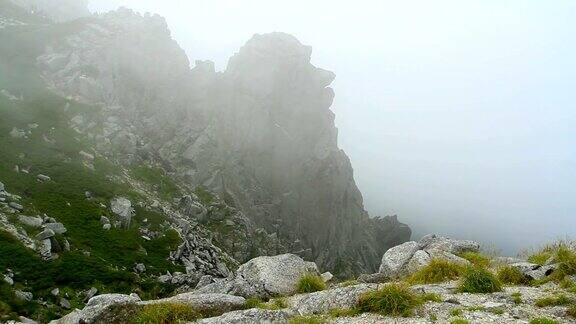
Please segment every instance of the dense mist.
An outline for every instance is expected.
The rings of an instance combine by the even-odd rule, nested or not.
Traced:
[[[400,220],[410,225],[416,237],[431,232],[477,240],[510,254],[556,238],[576,235],[576,128],[576,92],[576,44],[572,41],[576,30],[576,3],[569,1],[542,2],[538,1],[357,1],[353,3],[328,1],[302,1],[278,2],[258,0],[235,2],[218,0],[184,3],[180,1],[92,0],[92,11],[106,11],[122,5],[143,12],[155,12],[165,17],[175,39],[186,51],[191,60],[214,60],[218,71],[225,69],[228,60],[253,34],[280,31],[292,34],[303,43],[313,47],[312,62],[317,66],[334,72],[337,78],[333,84],[336,96],[333,106],[339,131],[339,145],[349,154],[366,207],[372,216],[397,214]]]

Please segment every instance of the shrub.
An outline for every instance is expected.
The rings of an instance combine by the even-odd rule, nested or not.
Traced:
[[[564,295],[560,295],[556,296],[548,297],[541,298],[536,300],[535,305],[538,307],[560,306],[571,304],[573,300]]]
[[[500,281],[505,284],[516,285],[525,285],[530,283],[530,279],[525,276],[518,268],[507,265],[498,269],[497,276]]]
[[[463,267],[455,263],[442,259],[433,259],[429,264],[418,271],[411,276],[408,280],[409,283],[414,284],[424,284],[437,283],[455,279],[459,277],[462,272]]]
[[[399,283],[387,284],[379,290],[367,292],[360,296],[357,306],[360,312],[369,312],[378,313],[383,315],[400,316],[410,316],[412,313],[414,308],[421,304],[421,300],[405,285]]]
[[[527,258],[529,262],[540,265],[544,265],[547,260],[551,257],[553,256],[553,255],[552,251],[548,250],[543,250],[531,255]]]
[[[326,289],[326,285],[320,276],[311,274],[307,274],[302,277],[298,282],[297,287],[297,293],[309,293],[324,290]]]
[[[133,319],[129,322],[132,324],[167,324],[191,321],[201,318],[201,314],[189,306],[181,303],[165,303],[161,304],[152,304],[144,306],[141,310],[137,312]]]
[[[555,320],[544,317],[537,317],[539,318],[535,318],[530,321],[530,324],[559,324],[561,323]]]
[[[486,268],[490,265],[491,261],[491,259],[485,255],[482,254],[477,252],[465,252],[459,255],[459,256],[467,260],[476,266]]]
[[[500,281],[490,272],[486,269],[474,267],[468,267],[464,273],[458,288],[460,292],[477,293],[491,293],[501,291],[502,289]]]
[[[297,316],[291,319],[290,319],[288,323],[291,324],[324,324],[328,322],[323,318],[319,316]]]

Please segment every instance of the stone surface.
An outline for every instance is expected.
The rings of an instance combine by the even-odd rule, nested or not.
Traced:
[[[358,301],[358,298],[364,293],[376,289],[377,285],[375,284],[361,284],[357,285],[332,289],[306,294],[297,295],[287,298],[287,301],[291,309],[295,310],[300,314],[317,314],[326,313],[332,309],[346,309],[353,308]]]
[[[52,230],[55,234],[63,234],[67,232],[67,230],[63,224],[61,223],[57,223],[48,223],[44,224],[44,228]]]
[[[293,311],[285,310],[269,310],[254,308],[251,309],[234,311],[215,317],[198,320],[197,323],[206,324],[281,324],[288,323],[289,319],[296,315]]]
[[[412,257],[416,251],[418,251],[419,246],[418,242],[410,241],[394,247],[385,252],[382,258],[382,261],[379,270],[379,272],[385,275],[390,278],[397,278],[405,275],[405,268],[407,263]]]
[[[82,310],[75,310],[63,317],[57,320],[51,321],[50,324],[70,324],[91,323],[105,312],[109,311],[111,306],[125,304],[134,304],[140,301],[140,298],[136,295],[108,294],[92,297]]]
[[[48,227],[41,232],[36,235],[36,239],[40,241],[50,238],[56,235],[54,231]]]
[[[43,220],[42,219],[38,217],[34,217],[22,215],[19,215],[18,218],[19,221],[24,224],[31,227],[40,227],[42,226]]]
[[[190,306],[199,311],[209,313],[222,313],[240,309],[243,308],[246,301],[243,297],[224,294],[207,294],[185,293],[168,298],[151,301],[147,301],[138,303],[142,305],[168,303],[182,303]]]
[[[130,224],[132,216],[133,216],[134,212],[131,201],[122,197],[118,197],[111,200],[111,209],[115,214],[119,216],[122,221],[122,225],[126,228],[128,228]]]

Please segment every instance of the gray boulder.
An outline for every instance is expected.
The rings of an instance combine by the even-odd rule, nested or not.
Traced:
[[[202,319],[199,320],[195,323],[204,324],[273,324],[288,323],[289,319],[297,315],[294,311],[288,310],[270,310],[255,308],[250,309],[234,311],[226,313],[220,316]]]
[[[117,215],[121,218],[123,226],[127,228],[130,224],[131,219],[134,213],[134,208],[133,210],[131,201],[122,197],[118,197],[111,200],[111,210]]]
[[[406,266],[408,262],[419,248],[419,243],[413,241],[409,241],[394,247],[388,250],[384,253],[380,267],[379,272],[385,275],[390,278],[398,278],[405,275]]]
[[[457,240],[433,234],[430,234],[425,236],[419,241],[420,249],[427,250],[432,250],[436,249],[451,253],[456,255],[465,252],[478,252],[480,248],[479,243],[473,241],[467,240]]]
[[[45,182],[49,181],[52,179],[49,176],[41,174],[38,174],[37,177],[38,180]]]
[[[24,209],[23,206],[15,202],[11,202],[7,205],[13,209],[18,211],[22,211]]]
[[[171,297],[157,300],[141,302],[140,305],[171,303],[180,303],[185,304],[201,312],[208,313],[223,313],[243,308],[246,301],[243,297],[224,294],[207,294],[185,293]]]
[[[408,262],[406,266],[407,273],[410,274],[417,272],[419,270],[429,264],[432,259],[432,258],[429,253],[423,250],[417,250],[412,257]]]
[[[43,228],[52,230],[55,234],[63,234],[67,232],[67,230],[63,224],[61,223],[46,223]]]
[[[289,295],[296,292],[297,283],[301,277],[307,274],[314,274],[319,275],[317,267],[315,263],[305,261],[297,255],[291,254],[284,254],[275,256],[264,256],[255,258],[247,262],[239,267],[235,281],[237,292],[241,295],[249,297],[257,297],[266,298],[281,295]]]
[[[19,222],[28,226],[37,228],[42,226],[43,221],[42,219],[38,217],[34,217],[22,215],[19,215],[18,218]]]
[[[60,306],[66,309],[70,309],[71,307],[71,305],[69,301],[65,298],[61,298],[59,302]]]
[[[333,277],[332,273],[328,272],[325,272],[321,274],[321,277],[324,282],[329,282],[334,276]]]
[[[5,190],[5,186],[1,181],[0,183],[0,191],[4,191]]]
[[[113,305],[134,304],[140,301],[140,298],[134,294],[130,295],[114,294],[105,294],[103,295],[96,296],[90,299],[85,307],[81,310],[75,310],[67,315],[57,320],[51,321],[50,324],[69,324],[92,323],[97,318],[110,309]]]
[[[41,257],[45,260],[50,260],[52,257],[52,252],[51,254],[52,249],[52,245],[51,240],[48,238],[42,240],[41,243],[38,248],[38,251]]]
[[[36,239],[40,241],[51,238],[51,237],[55,236],[55,232],[51,229],[49,228],[45,228],[44,230],[36,235]]]
[[[143,273],[146,272],[146,266],[144,264],[140,263],[139,263],[135,265],[134,270],[139,273]]]
[[[296,295],[288,298],[287,302],[291,309],[295,310],[300,314],[317,314],[326,313],[332,309],[349,309],[354,307],[357,303],[360,295],[368,291],[375,290],[378,286],[375,284],[361,284],[357,285],[333,289],[306,294]]]
[[[27,301],[31,301],[33,298],[33,294],[30,292],[26,292],[19,290],[15,290],[14,293],[16,297],[17,298],[21,300]]]

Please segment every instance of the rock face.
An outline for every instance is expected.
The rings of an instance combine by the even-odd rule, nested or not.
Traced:
[[[266,232],[275,235],[285,251],[299,254],[340,276],[376,271],[382,254],[389,248],[410,239],[411,230],[394,217],[370,218],[363,206],[362,197],[354,181],[352,167],[346,154],[338,148],[334,114],[330,109],[334,95],[330,85],[335,75],[310,63],[311,49],[290,35],[279,33],[256,35],[234,55],[224,73],[216,73],[213,63],[198,61],[192,71],[184,53],[171,38],[165,21],[157,16],[140,16],[126,9],[102,15],[66,38],[54,42],[38,60],[45,78],[55,90],[81,101],[103,105],[101,123],[92,122],[85,116],[75,116],[71,124],[77,131],[86,133],[96,140],[97,153],[130,165],[153,159],[191,186],[208,188]],[[188,204],[189,213],[199,221],[204,221],[207,214],[200,206]],[[78,73],[88,66],[96,73]]]
[[[455,263],[469,264],[468,261],[456,255],[465,252],[479,252],[480,246],[477,242],[465,240],[456,240],[432,234],[424,236],[419,242],[410,241],[394,247],[385,252],[379,269],[379,273],[383,278],[394,279],[406,277],[416,272],[425,266],[433,259],[445,259]]]

